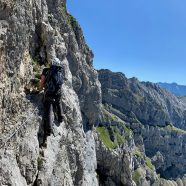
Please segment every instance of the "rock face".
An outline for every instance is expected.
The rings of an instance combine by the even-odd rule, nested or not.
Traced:
[[[165,126],[171,123],[180,128],[185,129],[186,108],[185,104],[181,102],[174,96],[166,91],[162,89],[158,86],[149,82],[140,82],[134,78],[128,80],[123,74],[119,73],[114,73],[107,71],[100,71],[99,76],[102,86],[103,98],[103,102],[109,103],[115,106],[119,110],[126,113],[128,112],[129,114],[133,113],[139,121],[145,125],[156,126]]]
[[[93,54],[86,43],[81,29],[76,20],[66,11],[66,0],[0,0],[0,125],[0,185],[5,186],[85,186],[139,186],[152,185],[156,186],[172,185],[179,186],[186,185],[186,161],[185,145],[186,139],[185,125],[186,119],[186,108],[185,99],[179,99],[154,84],[141,82],[134,78],[129,80],[122,74],[104,70],[99,71],[99,81],[97,72],[93,67]],[[43,128],[42,115],[43,107],[42,103],[43,93],[38,93],[38,82],[43,68],[56,57],[64,64],[64,83],[62,89],[62,101],[65,117],[64,123],[53,123],[53,134],[47,138],[47,147],[42,147]],[[158,172],[164,179],[160,178],[157,174]]]
[[[102,86],[103,98],[103,102],[107,107],[108,111],[121,119],[126,123],[126,126],[132,130],[134,134],[134,143],[140,150],[140,152],[144,152],[149,158],[150,156],[152,162],[155,166],[157,172],[165,179],[175,179],[183,177],[186,172],[186,163],[184,160],[186,156],[185,151],[185,142],[186,138],[185,123],[185,113],[186,107],[185,103],[176,97],[157,86],[156,84],[141,82],[134,78],[128,79],[121,73],[114,73],[108,70],[99,70],[99,79]],[[133,170],[135,171],[138,166]],[[133,162],[136,162],[135,158]],[[159,180],[160,185],[161,180]]]
[[[89,130],[98,122],[101,103],[101,91],[97,73],[93,68],[92,63],[93,54],[86,44],[81,30],[77,22],[72,16],[67,13],[65,0],[27,0],[23,1],[15,0],[0,0],[0,62],[1,66],[0,79],[0,119],[1,123],[0,128],[0,185],[12,185],[16,186],[37,185],[99,185],[95,174],[96,166],[95,143],[92,130]],[[60,126],[54,125],[54,131],[55,135],[48,137],[46,149],[39,148],[40,138],[42,135],[42,95],[35,95],[39,76],[43,67],[41,65],[47,64],[55,58],[63,62],[65,70],[65,82],[62,88],[63,92],[62,98],[66,119]]]

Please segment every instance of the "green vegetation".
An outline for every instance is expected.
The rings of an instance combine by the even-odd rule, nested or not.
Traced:
[[[106,123],[107,126],[102,126],[97,127],[97,131],[101,140],[106,147],[112,149],[116,148],[120,146],[126,142],[131,136],[132,135],[132,131],[128,128],[125,125],[117,116],[109,112],[109,107],[108,105],[104,105],[102,108],[103,118],[103,122]]]
[[[132,154],[135,156],[139,158],[143,159],[144,157],[142,153],[143,152],[141,152],[138,150],[137,150]]]
[[[124,130],[125,128],[125,136],[127,140],[130,136],[131,138],[132,133],[133,134],[131,129],[130,129],[125,126]]]
[[[101,140],[106,147],[110,149],[112,149],[116,148],[121,145],[125,143],[128,137],[129,137],[127,133],[122,135],[118,128],[116,127],[118,126],[112,126],[110,127],[97,127],[97,131]]]
[[[116,126],[112,126],[111,128],[114,135],[114,140],[115,138],[114,142],[116,146],[124,144],[125,140],[125,136],[123,136],[121,135],[119,130]]]
[[[154,170],[155,169],[153,164],[152,163],[150,158],[146,157],[145,160],[146,165],[152,170]]]
[[[114,143],[111,141],[109,133],[106,127],[97,127],[97,132],[98,132],[101,139],[104,145],[108,148],[109,148],[113,149],[114,147]]]
[[[69,14],[69,18],[72,26],[74,25],[78,25],[77,21],[73,16]]]
[[[183,130],[178,128],[171,125],[169,125],[165,127],[165,129],[171,131],[175,131],[179,133],[186,134],[186,131]]]
[[[32,65],[39,65],[39,63],[37,59],[36,58],[32,58],[30,55],[30,57],[32,61]]]
[[[149,169],[154,170],[155,170],[155,168],[151,161],[151,159],[145,156],[143,153],[136,149],[133,153],[133,155],[137,157],[138,158],[140,158],[144,160],[145,158],[145,164]]]
[[[179,128],[175,127],[171,124],[167,125],[166,127],[162,127],[162,129],[169,131],[174,131],[182,134],[186,134],[186,131]]]
[[[39,61],[36,59],[31,58],[32,62],[33,70],[34,73],[36,73],[40,72],[40,67],[41,69]]]
[[[113,114],[112,114],[105,109],[103,107],[102,110],[105,122],[106,121],[118,121],[118,118]]]
[[[143,177],[143,172],[142,168],[139,168],[137,169],[133,172],[132,177],[133,181],[138,185],[141,177]]]
[[[78,22],[77,21],[71,14],[67,14],[68,16],[68,26],[70,26],[74,31],[75,33],[76,30],[77,25],[78,27]]]
[[[66,9],[66,5],[64,3],[64,5],[60,7],[61,11],[66,12],[67,10]]]

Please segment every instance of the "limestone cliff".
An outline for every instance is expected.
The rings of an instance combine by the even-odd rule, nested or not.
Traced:
[[[136,78],[128,79],[121,73],[113,73],[107,70],[99,71],[99,81],[98,73],[93,67],[93,53],[87,45],[80,27],[75,18],[68,13],[65,0],[0,0],[0,125],[0,185],[5,186],[94,186],[141,186],[152,185],[156,186],[186,185],[185,171],[186,165],[185,159],[186,155],[185,150],[186,134],[185,130],[186,114],[186,105],[184,99],[179,99],[151,83],[139,82]],[[46,148],[41,147],[43,132],[42,116],[43,108],[42,101],[44,93],[38,93],[38,82],[43,68],[56,57],[63,63],[65,71],[64,76],[65,81],[62,88],[62,102],[66,120],[60,125],[53,122],[54,133],[48,137]]]
[[[96,165],[95,144],[92,131],[92,127],[99,119],[101,100],[101,92],[100,85],[97,74],[92,65],[93,54],[86,44],[80,27],[76,20],[66,11],[66,0],[27,0],[23,1],[17,0],[0,0],[0,62],[1,66],[0,75],[0,135],[0,185],[12,185],[16,186],[37,185],[98,185],[96,174]],[[65,82],[62,88],[63,92],[62,98],[66,119],[59,127],[54,124],[55,135],[48,137],[47,148],[43,149],[39,148],[42,132],[42,103],[41,105],[42,94],[37,94],[37,89],[38,79],[44,65],[50,62],[53,58],[57,58],[64,63],[65,71]]]
[[[185,123],[185,115],[186,107],[185,102],[162,89],[158,85],[148,82],[139,82],[136,78],[128,79],[121,73],[114,73],[108,70],[99,70],[99,77],[102,87],[104,109],[108,112],[110,116],[104,117],[108,120],[103,125],[104,130],[108,132],[108,136],[107,140],[102,138],[103,143],[109,148],[111,152],[117,151],[117,148],[108,145],[108,139],[111,139],[114,143],[117,139],[112,139],[112,131],[120,130],[116,133],[122,134],[121,123],[118,128],[117,120],[122,120],[125,126],[125,133],[127,128],[133,132],[134,145],[128,144],[130,148],[128,151],[132,156],[133,167],[131,168],[134,182],[138,185],[185,185],[186,164],[185,161],[186,154],[185,153],[185,142],[186,138]],[[100,137],[106,135],[101,131],[99,131]],[[103,166],[105,169],[105,163],[98,163],[99,166]],[[171,181],[168,179],[173,179],[176,181]],[[155,166],[156,173],[153,171]],[[120,161],[123,159],[118,157]],[[118,138],[115,133],[115,138]],[[123,149],[123,146],[118,149]],[[110,177],[113,178],[114,174]]]

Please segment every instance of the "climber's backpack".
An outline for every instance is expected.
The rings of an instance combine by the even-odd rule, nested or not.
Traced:
[[[45,92],[48,94],[53,95],[57,94],[61,92],[61,87],[63,83],[63,68],[60,66],[58,66],[52,65],[48,71],[46,77]]]

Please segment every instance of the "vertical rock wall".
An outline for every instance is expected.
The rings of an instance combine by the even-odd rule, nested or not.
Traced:
[[[95,171],[96,165],[95,144],[92,129],[99,119],[99,115],[101,100],[101,94],[100,85],[98,81],[97,72],[93,69],[92,62],[93,54],[86,44],[81,30],[75,19],[67,13],[65,0],[27,0],[23,1],[19,0],[0,0],[0,80],[0,169],[0,185],[24,186],[29,185],[98,185]],[[42,65],[49,63],[53,58],[57,58],[64,63],[65,71],[65,82],[63,86],[63,91],[62,100],[65,113],[66,119],[60,126],[54,125],[55,134],[48,137],[47,148],[39,148],[39,143],[38,132],[42,130],[42,94],[31,95],[34,88],[33,82],[36,81],[43,67]]]

